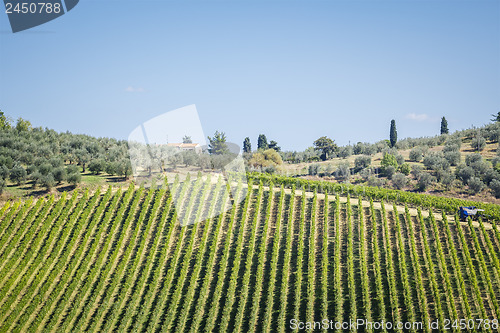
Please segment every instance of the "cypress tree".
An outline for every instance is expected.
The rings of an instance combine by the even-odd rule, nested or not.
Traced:
[[[246,153],[251,153],[252,149],[251,148],[251,144],[250,139],[251,138],[247,137],[244,139],[243,146],[243,152]]]
[[[448,128],[448,124],[446,118],[443,116],[441,120],[441,129],[440,131],[441,135],[446,134],[450,133],[449,132]]]
[[[393,147],[396,145],[397,141],[397,133],[395,119],[391,120],[390,133],[390,139],[391,147]]]
[[[268,149],[268,145],[266,136],[264,134],[260,134],[258,137],[258,149]]]

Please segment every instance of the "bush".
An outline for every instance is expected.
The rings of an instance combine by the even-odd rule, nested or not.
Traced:
[[[38,171],[44,176],[49,174],[53,168],[53,166],[49,163],[43,163],[38,166]]]
[[[78,166],[74,165],[68,165],[66,168],[66,172],[68,175],[72,173],[80,173],[80,170]]]
[[[490,185],[489,186],[493,193],[496,198],[500,198],[500,181],[495,179],[493,179],[490,183]]]
[[[497,123],[490,125],[490,127],[485,128],[485,135],[487,139],[493,142],[498,142],[500,137],[500,123]]]
[[[463,165],[465,164],[460,164],[457,168],[455,172],[457,178],[459,178],[465,184],[467,184],[470,178],[474,176],[475,175],[475,171],[469,166]]]
[[[51,190],[55,185],[55,181],[53,176],[50,172],[49,174],[42,177],[41,181],[41,185],[46,188],[47,191]]]
[[[440,153],[431,153],[424,157],[423,162],[426,168],[430,170],[446,170],[449,168],[450,164]]]
[[[399,167],[398,166],[398,161],[395,156],[391,154],[385,153],[380,164],[382,164],[383,167],[392,166],[395,168]]]
[[[71,185],[76,185],[81,182],[81,175],[78,171],[78,173],[72,173],[68,174],[67,179],[68,183],[73,184]]]
[[[345,147],[341,147],[339,151],[338,156],[345,159],[346,158],[352,155],[353,151],[352,146],[343,146]]]
[[[384,186],[385,182],[385,180],[383,179],[381,179],[373,175],[369,177],[367,182],[368,186],[376,187],[380,187]]]
[[[474,170],[474,174],[478,177],[479,177],[483,178],[487,171],[490,167],[489,163],[484,160],[480,154],[476,153],[475,154],[471,154],[466,156],[466,164]]]
[[[112,175],[116,175],[117,173],[117,163],[113,162],[107,162],[109,163],[105,163],[105,167],[104,170],[107,174]]]
[[[58,167],[54,169],[52,173],[54,180],[59,184],[66,179],[66,170],[62,167]]]
[[[58,157],[52,157],[48,162],[53,168],[57,168],[58,167],[63,166],[63,161]]]
[[[390,165],[391,166],[388,166],[383,169],[383,173],[388,179],[392,179],[392,178],[396,171],[396,168],[394,166]]]
[[[354,161],[356,169],[360,170],[366,168],[371,165],[371,156],[365,155],[361,155],[363,156],[356,157],[355,162]]]
[[[460,163],[461,157],[461,155],[459,151],[448,151],[444,153],[444,157],[448,162],[451,166],[456,166]]]
[[[369,177],[373,175],[373,169],[371,168],[363,168],[359,173],[360,175],[365,181],[368,180]]]
[[[10,173],[8,168],[4,165],[0,165],[0,179],[6,180],[5,179],[9,178],[9,173]]]
[[[16,165],[10,170],[9,176],[11,181],[12,181],[20,185],[25,182],[27,176],[27,172],[26,171],[22,166]]]
[[[342,180],[348,180],[350,176],[350,170],[349,163],[347,162],[343,162],[339,164],[335,172],[335,177]]]
[[[468,185],[471,191],[475,194],[479,193],[480,192],[484,189],[485,185],[479,178],[475,177],[471,177],[468,182]]]
[[[444,153],[449,152],[459,152],[460,150],[460,146],[458,145],[452,144],[454,145],[447,143],[444,148],[443,151]]]
[[[450,188],[449,187],[453,182],[456,178],[451,172],[444,170],[439,170],[437,173],[437,178],[440,183],[446,186],[446,188]]]
[[[323,170],[325,174],[330,175],[334,172],[334,166],[330,163],[328,163],[324,168],[324,170]]]
[[[37,171],[38,169],[35,165],[31,164],[32,165],[28,165],[26,169],[27,173],[27,175],[30,175]]]
[[[462,140],[459,134],[457,137],[456,133],[454,136],[449,136],[445,144],[445,148],[449,146],[457,146],[459,150],[462,144]]]
[[[32,184],[33,188],[36,188],[41,182],[44,176],[38,171],[34,171],[29,177],[30,181],[31,179],[33,183]]]
[[[495,179],[499,181],[500,181],[500,173],[497,171],[491,168],[485,172],[483,176],[483,181],[487,184],[485,185],[489,185],[491,181]]]
[[[485,147],[486,145],[486,141],[483,137],[479,135],[472,139],[472,140],[471,144],[472,148],[478,151],[482,151]]]
[[[405,150],[409,148],[409,146],[408,142],[403,140],[404,141],[398,141],[396,144],[396,148],[400,150]]]
[[[477,153],[472,153],[474,154],[468,154],[465,159],[465,162],[467,166],[472,166],[472,165],[483,161],[483,158],[481,154]]]
[[[376,153],[377,152],[377,148],[376,145],[368,143],[364,143],[358,142],[353,148],[353,154],[358,155],[362,154],[367,155],[372,155]]]
[[[269,165],[271,166],[268,166],[264,168],[263,167],[263,172],[268,174],[272,174],[276,173],[276,169],[277,170],[275,166],[273,165]]]
[[[411,169],[409,164],[408,163],[404,163],[399,167],[399,171],[403,174],[407,176],[410,174]]]
[[[317,175],[319,174],[320,170],[320,165],[316,163],[309,165],[308,170],[308,174],[312,176]]]
[[[394,184],[395,188],[400,189],[404,188],[407,185],[408,181],[407,177],[404,174],[400,173],[396,173],[392,178],[393,186]]]
[[[6,184],[6,181],[2,178],[0,178],[0,194],[2,194]]]
[[[419,165],[413,165],[411,168],[411,174],[415,177],[413,178],[418,179],[423,172],[423,168]]]
[[[417,182],[417,186],[418,190],[423,191],[424,191],[428,188],[427,187],[431,185],[434,180],[434,177],[433,177],[429,174],[425,172],[422,172],[419,177]]]
[[[396,160],[398,164],[398,165],[402,165],[405,161],[404,157],[402,155],[398,154],[396,155],[394,156],[396,156]]]
[[[392,154],[386,153],[385,152],[381,162],[382,168],[382,172],[384,175],[390,179],[396,170],[398,166],[398,163],[396,157]]]
[[[249,164],[255,167],[260,167],[264,168],[268,166],[275,166],[280,165],[283,163],[280,154],[273,149],[269,149],[262,151],[258,151],[254,153],[249,161]]]
[[[102,160],[101,160],[94,160],[89,163],[88,168],[91,172],[95,174],[100,174],[103,170],[104,172],[105,164]]]
[[[0,165],[6,166],[9,170],[10,169],[13,167],[14,163],[13,158],[9,156],[1,156],[0,154]]]

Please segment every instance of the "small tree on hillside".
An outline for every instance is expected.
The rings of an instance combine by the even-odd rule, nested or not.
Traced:
[[[315,150],[320,152],[321,156],[319,157],[324,161],[328,159],[334,154],[338,147],[337,146],[333,140],[325,136],[323,136],[316,140],[313,144],[314,144],[314,148]]]
[[[352,155],[352,146],[344,146],[339,149],[338,156],[344,159]]]
[[[16,130],[20,132],[24,131],[28,131],[32,129],[32,126],[30,122],[22,118],[18,118],[16,125]]]
[[[281,165],[282,161],[281,157],[278,152],[272,149],[265,150],[260,150],[254,153],[248,163],[254,167],[265,168],[265,167]]]
[[[0,111],[0,130],[8,129],[11,128],[11,123],[10,119],[6,116],[5,116],[4,112]]]
[[[394,147],[396,145],[397,141],[397,132],[395,120],[391,120],[390,133],[390,141],[391,147]]]
[[[66,170],[62,167],[57,167],[52,171],[53,177],[54,180],[59,184],[66,179]]]
[[[79,182],[80,184],[81,179],[81,175],[78,171],[78,173],[72,173],[68,174],[67,179],[68,183],[69,183],[74,186],[76,186]]]
[[[17,183],[17,185],[21,185],[25,180],[27,176],[27,172],[26,171],[22,166],[16,165],[10,171],[10,180]]]
[[[278,152],[282,149],[279,147],[277,142],[273,140],[272,139],[269,143],[269,149],[273,149]]]
[[[468,182],[468,185],[473,194],[476,194],[480,192],[484,189],[485,185],[478,177],[471,177]]]
[[[423,191],[424,191],[428,188],[427,187],[431,185],[435,179],[429,174],[425,172],[422,172],[419,176],[418,180],[417,181],[417,186],[418,190]]]
[[[338,166],[335,172],[336,179],[337,178],[341,180],[348,181],[350,177],[350,167],[348,162],[346,161],[338,164]]]
[[[246,137],[243,142],[243,152],[246,153],[251,153],[252,149],[251,150],[251,145],[250,138],[248,137]]]
[[[186,135],[185,135],[182,140],[184,144],[189,144],[193,143],[192,140],[192,138],[190,136]]]
[[[445,134],[449,134],[448,125],[446,118],[443,116],[441,120],[441,128],[440,133],[441,135]]]
[[[98,159],[90,162],[88,168],[91,172],[97,175],[98,174],[105,170],[105,165],[104,161]]]
[[[42,186],[46,188],[47,191],[49,191],[56,185],[56,181],[55,181],[53,176],[51,172],[47,175],[42,177],[41,182]]]
[[[366,155],[357,156],[354,163],[357,170],[360,170],[368,167],[371,163],[371,156]]]
[[[393,155],[388,153],[385,153],[381,161],[381,164],[383,167],[392,166],[395,168],[399,167],[398,166],[397,158]]]
[[[408,182],[408,180],[406,176],[404,174],[400,173],[395,173],[397,174],[393,175],[392,180],[394,187],[400,190],[406,186]]]
[[[209,143],[209,153],[212,155],[218,155],[225,154],[229,152],[229,150],[226,143],[226,138],[225,133],[217,131],[216,131],[213,137],[214,138],[208,137]]]
[[[411,150],[410,149],[409,157],[410,161],[415,162],[420,162],[423,158],[424,153],[424,149],[421,147],[416,147]]]
[[[494,114],[492,115],[493,119],[492,117],[491,121],[496,122],[500,122],[500,110],[497,114]]]
[[[257,146],[258,149],[264,149],[264,150],[268,149],[268,145],[266,136],[264,134],[260,134],[258,137],[258,141]]]
[[[500,198],[500,181],[493,179],[490,184],[490,187],[493,192],[493,193],[496,198]]]
[[[477,135],[472,141],[471,144],[472,148],[473,148],[478,151],[482,151],[486,146],[486,141],[481,135]]]

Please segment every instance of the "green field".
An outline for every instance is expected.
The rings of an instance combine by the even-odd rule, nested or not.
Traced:
[[[494,221],[462,223],[450,215],[407,207],[399,203],[373,202],[362,196],[358,198],[275,187],[252,185],[241,202],[233,206],[225,185],[199,181],[172,184],[169,189],[145,189],[132,186],[123,190],[102,189],[95,192],[77,192],[57,199],[53,196],[6,203],[0,210],[0,332],[21,332],[32,331],[61,332],[102,331],[185,332],[213,331],[230,332],[291,331],[290,320],[295,319],[302,322],[328,319],[336,322],[363,319],[373,322],[427,322],[439,320],[443,326],[447,319],[486,319],[476,331],[497,327],[500,316],[500,233]],[[176,221],[179,216],[192,218],[229,208],[226,212],[205,222],[182,226]],[[174,208],[173,198],[182,203]]]

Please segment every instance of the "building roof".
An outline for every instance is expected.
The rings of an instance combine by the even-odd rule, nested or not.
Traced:
[[[171,147],[186,148],[195,148],[201,146],[197,143],[168,143],[167,145]]]

